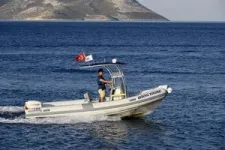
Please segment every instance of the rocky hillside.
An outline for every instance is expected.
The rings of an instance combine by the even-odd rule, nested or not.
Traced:
[[[0,0],[0,19],[13,20],[31,20],[54,19],[58,19],[81,20],[139,20],[160,21],[167,21],[167,19],[152,11],[143,6],[135,0]]]

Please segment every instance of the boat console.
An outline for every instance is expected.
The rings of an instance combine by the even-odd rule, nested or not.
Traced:
[[[127,98],[127,90],[124,76],[122,68],[121,69],[120,65],[125,65],[125,63],[117,62],[113,62],[95,63],[87,65],[84,65],[80,68],[87,68],[104,67],[109,73],[112,81],[111,88],[109,97],[109,101],[120,100],[126,98]]]

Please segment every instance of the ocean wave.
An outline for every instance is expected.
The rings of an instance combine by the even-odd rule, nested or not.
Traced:
[[[144,70],[142,71],[129,71],[129,73],[136,73],[138,72],[146,74],[172,74],[187,75],[225,75],[225,72],[186,72],[172,71],[148,71]]]
[[[118,47],[164,47],[179,48],[183,47],[185,48],[189,47],[194,48],[202,48],[211,47],[209,48],[219,47],[221,48],[225,46],[221,45],[217,45],[209,44],[202,45],[204,44],[84,44],[77,44],[79,43],[72,44],[68,43],[56,44],[49,45],[45,43],[41,45],[29,44],[31,45],[17,44],[1,45],[0,47],[18,47],[22,48],[20,47],[27,48],[25,47],[42,48],[49,48],[66,47],[109,47],[113,48]]]
[[[89,123],[103,121],[119,121],[122,119],[118,116],[114,116],[112,117],[106,116],[92,116],[88,117],[79,117],[81,118],[73,117],[64,117],[46,118],[28,119],[27,119],[23,117],[9,118],[1,118],[0,116],[0,123],[15,124],[70,124],[85,123]]]
[[[52,73],[53,72],[67,73],[95,73],[97,72],[93,70],[89,70],[75,69],[68,69],[60,68],[58,69],[53,69]]]

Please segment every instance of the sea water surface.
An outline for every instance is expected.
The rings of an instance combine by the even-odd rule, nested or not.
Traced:
[[[205,149],[220,150],[225,149],[225,23],[156,23],[96,22],[7,22],[1,21],[0,27],[0,149],[105,149],[155,149]],[[117,117],[110,118],[105,116],[82,118],[65,117],[61,118],[29,119],[24,119],[23,104],[28,100],[55,101],[82,98],[84,93],[88,91],[97,98],[96,69],[81,70],[78,63],[74,61],[74,57],[81,52],[93,55],[95,62],[111,61],[112,58],[116,58],[120,61],[128,63],[124,68],[129,93],[133,95],[143,90],[160,85],[167,84],[173,88],[173,93],[167,96],[158,109],[152,114],[142,118],[123,120]]]

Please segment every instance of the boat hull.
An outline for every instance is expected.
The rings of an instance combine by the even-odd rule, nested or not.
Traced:
[[[156,88],[144,91],[139,94],[135,96],[120,100],[104,102],[99,103],[98,101],[89,102],[84,99],[83,100],[79,100],[65,101],[58,102],[40,103],[40,105],[37,105],[37,104],[29,109],[30,106],[24,106],[28,109],[26,111],[25,109],[25,114],[26,118],[32,118],[55,117],[59,117],[72,116],[76,117],[95,116],[102,116],[100,115],[110,116],[131,117],[137,117],[146,115],[152,113],[161,103],[168,93],[167,89],[164,87],[159,87],[157,88]]]

